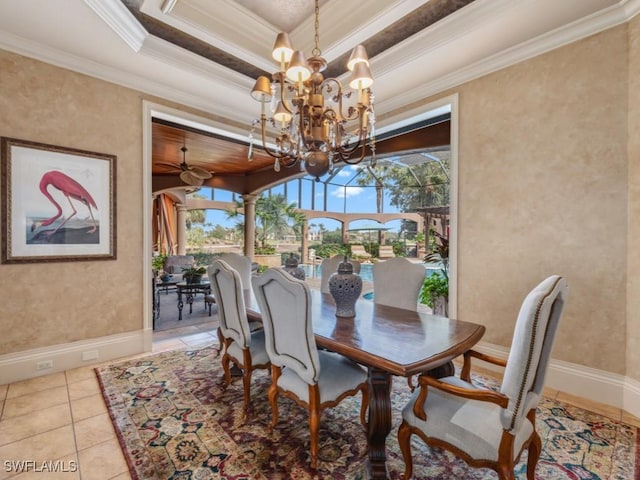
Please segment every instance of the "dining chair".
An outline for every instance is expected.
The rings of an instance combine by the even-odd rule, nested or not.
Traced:
[[[417,311],[419,294],[425,279],[426,269],[420,264],[414,263],[403,257],[396,257],[372,265],[374,295],[373,300],[375,304],[386,305],[409,310]],[[416,390],[412,377],[408,377],[407,382],[411,390]]]
[[[242,371],[244,394],[244,412],[246,416],[250,400],[250,383],[253,370],[259,368],[267,369],[270,367],[269,358],[266,352],[264,330],[252,331],[247,318],[244,295],[240,274],[223,260],[217,259],[208,268],[208,276],[217,300],[219,321],[219,330],[222,335],[224,352],[222,358],[222,363],[225,379],[227,386],[231,383],[230,361],[233,361]]]
[[[422,264],[414,263],[403,257],[395,257],[382,262],[375,263],[373,266],[374,303],[386,305],[416,311],[417,307],[420,290],[424,282],[426,270]]]
[[[546,372],[557,329],[568,292],[567,283],[561,276],[553,275],[541,282],[524,299],[517,318],[510,351],[507,361],[471,350],[465,353],[460,377],[453,376],[437,379],[424,375],[419,376],[419,387],[402,411],[402,422],[398,431],[398,439],[405,463],[405,479],[411,478],[413,468],[410,444],[412,435],[416,434],[429,445],[444,448],[474,467],[490,468],[496,471],[500,480],[515,480],[514,468],[524,450],[528,448],[527,479],[534,480],[536,467],[541,451],[541,439],[536,430],[535,418],[536,408],[542,393]],[[475,358],[505,367],[503,380],[499,391],[477,387],[471,383],[471,358]]]
[[[331,257],[323,259],[321,263],[321,293],[330,293],[329,288],[329,279],[331,275],[337,271],[338,266],[344,259],[344,255],[338,254]],[[353,266],[353,273],[360,274],[361,264],[357,260],[349,259]]]
[[[225,261],[228,265],[239,273],[243,290],[247,290],[251,288],[251,279],[252,263],[249,257],[233,252],[229,252],[221,255],[218,259]],[[212,306],[216,301],[216,296],[213,291],[210,295],[205,295],[205,303],[208,308],[209,316],[211,316]],[[220,345],[223,345],[224,341],[222,332],[219,328],[217,334]],[[252,329],[257,329],[260,325],[251,324]]]
[[[360,422],[366,426],[365,414],[368,406],[368,393],[367,372],[365,368],[341,355],[317,348],[312,326],[310,290],[306,282],[295,278],[277,268],[270,268],[261,275],[253,278],[253,290],[261,312],[264,326],[266,351],[271,362],[271,375],[272,381],[268,394],[272,412],[271,429],[278,424],[278,410],[277,401],[279,393],[309,410],[311,468],[317,468],[319,444],[319,424],[322,410],[336,405],[345,398],[362,392]]]

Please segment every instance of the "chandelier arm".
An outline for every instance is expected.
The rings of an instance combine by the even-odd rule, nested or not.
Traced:
[[[343,88],[341,82],[335,78],[331,77],[326,79],[325,79],[320,87],[321,91],[331,83],[335,83],[337,86],[337,92],[336,94],[338,106],[337,111],[340,117],[348,121],[354,120],[358,118],[360,114],[360,106],[357,107],[355,115],[351,117],[344,114],[343,109]]]
[[[287,98],[286,99],[285,89],[288,85],[284,77],[284,72],[277,72],[276,77],[277,75],[277,80],[280,85],[280,100],[283,106],[287,112],[293,115],[293,109],[289,105]]]
[[[298,159],[294,157],[288,156],[281,160],[281,166],[283,166],[286,168],[290,168],[294,166],[298,163]]]
[[[344,158],[341,156],[342,161],[348,164],[353,165],[360,163],[364,158],[365,157],[366,149],[366,142],[360,142],[360,140],[359,139],[358,144],[362,143],[361,147],[361,151],[360,155],[358,159],[354,159]]]
[[[282,160],[286,160],[291,156],[283,154],[280,154],[276,152],[272,152],[267,145],[266,136],[266,123],[267,119],[265,114],[262,114],[260,119],[261,123],[261,132],[262,146],[266,153],[270,156],[275,159]]]

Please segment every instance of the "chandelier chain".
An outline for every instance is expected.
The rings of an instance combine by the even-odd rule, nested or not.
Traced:
[[[319,7],[318,0],[316,0],[315,3],[315,37],[314,35],[315,46],[313,50],[312,49],[312,54],[315,56],[321,56],[321,51],[319,47]]]

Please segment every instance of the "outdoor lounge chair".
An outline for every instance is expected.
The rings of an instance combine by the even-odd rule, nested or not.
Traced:
[[[366,251],[363,245],[352,245],[351,247],[352,257],[357,257],[362,258],[369,259],[371,258],[371,254],[367,252]]]
[[[381,245],[379,248],[379,256],[378,254],[379,259],[384,259],[393,258],[396,256],[393,250],[393,246],[388,245],[386,246]]]

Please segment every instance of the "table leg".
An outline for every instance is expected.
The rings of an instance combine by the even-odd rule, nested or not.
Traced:
[[[189,313],[192,314],[192,307],[194,299],[195,294],[193,293],[188,293],[187,296],[187,302],[189,305]]]
[[[178,297],[178,309],[179,313],[178,317],[178,321],[181,321],[182,319],[182,310],[184,305],[183,302],[182,297],[182,293],[180,289],[179,288],[177,293]]]
[[[373,479],[388,479],[386,463],[386,438],[391,430],[392,422],[391,400],[390,397],[391,392],[392,376],[387,372],[369,366],[368,378],[369,384],[369,398],[368,429],[367,433],[368,441],[368,450],[369,460],[368,464],[369,472],[368,478]]]

